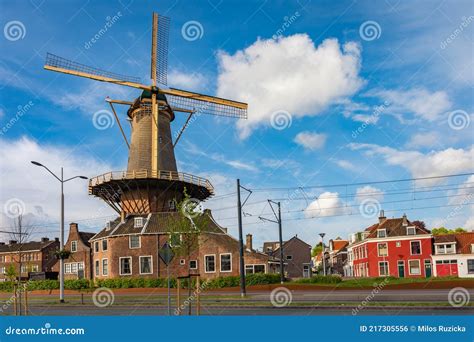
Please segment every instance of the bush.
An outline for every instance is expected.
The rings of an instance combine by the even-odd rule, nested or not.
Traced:
[[[342,282],[342,278],[340,276],[332,275],[326,275],[328,276],[320,275],[316,275],[309,278],[305,278],[299,279],[295,281],[296,283],[311,284],[336,284]]]

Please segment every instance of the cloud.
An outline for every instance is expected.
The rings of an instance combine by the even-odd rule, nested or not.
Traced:
[[[208,80],[203,74],[199,73],[188,73],[180,71],[176,69],[171,69],[168,75],[168,83],[172,86],[177,88],[181,88],[192,91],[196,91],[206,87],[208,84]]]
[[[59,217],[59,203],[60,187],[58,181],[44,169],[31,164],[30,160],[36,160],[47,166],[58,175],[60,166],[64,167],[65,178],[77,175],[82,175],[90,177],[116,169],[105,162],[93,159],[89,155],[81,154],[79,149],[46,145],[41,145],[25,136],[17,140],[8,140],[0,139],[0,159],[8,162],[2,164],[0,171],[1,186],[0,199],[0,209],[2,213],[0,220],[1,226],[11,226],[13,222],[6,214],[5,205],[9,200],[17,199],[24,204],[25,221],[38,227],[33,233],[45,236],[57,236]],[[88,181],[77,179],[65,183],[65,205],[66,227],[69,222],[78,221],[83,226],[102,226],[108,216],[116,215],[114,211],[103,202],[88,195]],[[89,222],[83,222],[87,218],[93,218]],[[47,234],[43,233],[45,230],[54,233]]]
[[[368,96],[381,98],[389,103],[391,111],[400,114],[404,114],[408,112],[413,114],[417,117],[432,122],[438,120],[451,108],[452,104],[446,92],[442,91],[431,92],[423,88],[415,88],[407,90],[386,90],[382,89],[369,91],[366,95]]]
[[[465,149],[448,148],[440,151],[432,151],[426,154],[416,151],[402,151],[389,147],[372,144],[366,144],[352,143],[347,146],[353,150],[363,150],[368,157],[376,155],[381,156],[388,165],[392,165],[399,166],[409,171],[414,178],[423,177],[428,177],[454,174],[472,171],[474,156],[474,145]]]
[[[433,147],[439,144],[440,139],[437,133],[433,132],[429,132],[427,133],[419,133],[412,136],[410,140],[407,144],[407,146],[412,148],[429,147]]]
[[[360,46],[352,41],[341,46],[336,39],[325,39],[317,48],[307,34],[297,34],[286,37],[281,37],[276,40],[258,40],[250,46],[231,55],[222,51],[218,53],[219,72],[217,86],[217,96],[228,98],[249,103],[249,109],[248,120],[242,120],[237,123],[241,138],[247,138],[257,126],[269,123],[273,112],[284,110],[291,113],[293,117],[314,116],[320,114],[324,109],[342,99],[352,95],[362,86],[364,82],[359,75],[361,63]]]
[[[365,200],[369,199],[373,199],[380,202],[383,200],[384,196],[384,192],[381,190],[377,188],[370,186],[363,186],[365,187],[361,187],[356,190],[356,195],[355,200],[357,203],[361,203]]]
[[[304,213],[306,218],[328,216],[335,215],[342,212],[341,207],[341,201],[339,197],[339,193],[335,192],[324,192],[315,200],[308,205]]]
[[[296,143],[302,146],[306,149],[308,150],[312,150],[321,149],[325,144],[327,137],[328,136],[324,134],[320,134],[306,131],[305,132],[301,132],[297,134],[294,140]]]
[[[355,166],[350,162],[346,160],[334,160],[335,164],[344,169],[349,170],[354,170],[355,168]]]

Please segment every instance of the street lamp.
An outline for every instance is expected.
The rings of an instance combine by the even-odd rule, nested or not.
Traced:
[[[49,168],[42,164],[36,161],[32,161],[30,162],[36,166],[43,167],[61,183],[61,212],[60,235],[60,251],[64,250],[64,183],[77,178],[85,179],[87,180],[88,178],[84,176],[76,176],[66,179],[63,178],[63,167],[61,167],[61,174],[60,178],[53,173]],[[64,260],[60,256],[60,270],[59,274],[60,286],[60,302],[64,304]]]
[[[324,244],[323,240],[325,235],[325,233],[320,233],[322,248],[322,255],[323,271],[323,275],[326,276],[326,270],[325,261]]]

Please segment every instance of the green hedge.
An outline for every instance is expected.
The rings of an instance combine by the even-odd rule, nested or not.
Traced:
[[[74,280],[65,280],[65,289],[72,290],[92,289],[95,287],[120,288],[167,288],[167,278],[114,278],[112,279],[104,279],[98,280],[94,283],[86,279]],[[238,287],[240,284],[240,276],[227,276],[210,279],[206,284],[205,288],[212,289],[230,287]],[[277,274],[262,274],[260,273],[247,275],[246,280],[246,285],[257,285],[274,284],[280,282],[280,276]],[[37,280],[28,282],[28,290],[50,290],[59,289],[59,280]],[[0,282],[0,291],[7,292],[11,292],[13,288],[12,282]],[[171,278],[171,287],[176,289],[177,283],[176,279]],[[187,288],[187,279],[181,282],[183,288]],[[192,282],[193,288],[195,285],[195,278]],[[201,284],[205,281],[201,279]]]
[[[340,276],[332,275],[326,275],[328,276],[320,275],[316,275],[309,278],[304,278],[296,280],[295,281],[296,283],[311,284],[319,284],[317,283],[324,284],[334,284],[342,282],[342,278]]]

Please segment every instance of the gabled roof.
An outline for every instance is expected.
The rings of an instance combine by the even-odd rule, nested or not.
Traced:
[[[90,247],[90,243],[89,240],[97,233],[83,232],[79,232],[79,236],[81,240],[86,246]]]
[[[466,233],[460,233],[452,234],[438,235],[434,236],[434,243],[443,243],[456,242],[456,254],[474,254],[470,246],[474,244],[474,232],[468,232]]]
[[[332,243],[333,248],[332,250],[336,252],[345,248],[349,243],[349,241],[348,240],[336,239],[334,240],[330,240],[330,243]]]
[[[390,219],[384,219],[380,222],[369,227],[364,230],[369,233],[367,238],[377,238],[377,229],[385,229],[387,238],[388,237],[403,236],[407,236],[407,232],[406,230],[407,226],[413,227],[414,226],[410,221],[406,220],[406,224],[404,227],[404,218],[394,218]],[[416,235],[425,234],[430,234],[429,230],[425,229],[415,226],[416,231]]]
[[[53,240],[50,240],[46,241],[33,241],[22,243],[0,245],[0,253],[17,252],[21,251],[22,252],[41,250],[48,246],[52,244],[57,243],[57,241]]]

